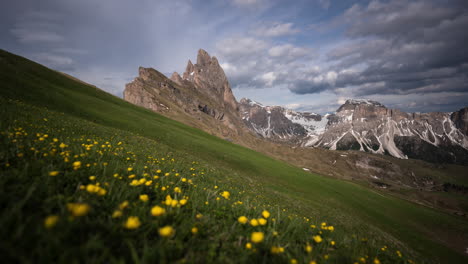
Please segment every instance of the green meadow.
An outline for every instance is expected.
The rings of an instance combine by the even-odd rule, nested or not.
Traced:
[[[153,262],[208,263],[468,263],[468,257],[462,253],[467,249],[468,220],[392,197],[359,185],[314,174],[190,127],[124,101],[97,88],[78,81],[23,58],[0,50],[0,208],[0,252],[7,263],[47,263],[54,262],[81,263],[125,262],[146,263]]]

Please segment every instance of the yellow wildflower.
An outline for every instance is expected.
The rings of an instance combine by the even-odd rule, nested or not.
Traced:
[[[68,202],[67,207],[69,211],[73,216],[78,217],[86,215],[89,211],[90,210],[90,206],[88,204],[80,203],[69,203]]]
[[[317,243],[323,242],[322,241],[322,239],[320,235],[315,235],[317,236],[313,236],[313,240]]]
[[[96,180],[96,176],[91,176],[90,175],[89,180],[93,181]]]
[[[138,217],[134,216],[130,216],[124,224],[124,227],[128,229],[137,229],[141,224],[141,223]]]
[[[112,215],[112,218],[118,218],[122,216],[122,211],[119,210],[115,210]]]
[[[193,227],[191,230],[192,234],[197,234],[198,232],[198,228],[197,227]]]
[[[79,161],[74,161],[72,165],[74,170],[78,170],[81,166],[83,164]]]
[[[250,225],[256,227],[254,226],[258,226],[258,224],[259,224],[257,219],[251,219],[250,221]]]
[[[271,246],[270,252],[273,254],[279,254],[284,252],[284,248],[283,247],[279,247],[273,246],[272,248]]]
[[[264,233],[262,232],[252,232],[251,235],[251,241],[254,243],[261,243],[264,239]]]
[[[267,224],[267,220],[263,218],[259,218],[258,221],[259,224],[263,226]]]
[[[230,195],[231,194],[227,191],[223,191],[221,194],[221,196],[225,198],[225,199],[229,199]]]
[[[262,213],[262,216],[266,219],[270,217],[270,213],[266,210],[265,209]]]
[[[125,201],[120,204],[119,203],[119,208],[120,210],[124,210],[127,206],[128,208],[129,202],[127,200]]]
[[[153,216],[161,216],[161,215],[165,214],[166,210],[163,208],[159,206],[154,206],[151,210],[152,217]]]
[[[245,244],[247,245],[246,246],[245,245],[246,249],[251,249],[252,248],[252,244],[250,242]]]
[[[47,217],[46,218],[44,221],[44,226],[48,229],[49,229],[55,226],[59,219],[59,216],[55,215],[51,215]]]
[[[173,235],[175,230],[170,226],[164,226],[166,227],[159,228],[158,232],[159,232],[160,235],[164,237],[168,237]]]
[[[246,224],[248,222],[248,218],[244,216],[240,216],[238,219],[238,222],[242,224]]]
[[[381,262],[376,258],[374,258],[373,263],[376,264],[380,264]]]
[[[57,176],[59,173],[59,171],[51,171],[50,173],[49,171],[49,176]]]
[[[149,198],[147,194],[141,194],[143,195],[139,195],[139,199],[144,202],[146,202],[150,199]]]
[[[308,253],[312,252],[313,248],[310,244],[307,244],[305,247],[305,251]]]
[[[292,264],[297,264],[298,263],[296,259],[291,259],[290,262]]]
[[[182,192],[180,188],[179,187],[175,187],[174,190],[175,193],[181,193]]]
[[[179,202],[180,205],[183,206],[187,203],[187,200],[185,199],[181,199]]]

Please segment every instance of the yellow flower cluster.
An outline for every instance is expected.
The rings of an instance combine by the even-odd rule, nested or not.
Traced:
[[[82,203],[68,203],[67,206],[67,208],[72,215],[76,217],[86,216],[85,215],[89,213],[90,207],[88,204]]]
[[[128,229],[138,229],[136,228],[140,227],[141,223],[138,217],[134,216],[129,216],[131,217],[128,217],[126,222],[124,223],[124,227]]]
[[[86,187],[86,190],[87,192],[96,194],[100,196],[102,196],[106,195],[107,191],[98,185],[90,184],[89,183]]]

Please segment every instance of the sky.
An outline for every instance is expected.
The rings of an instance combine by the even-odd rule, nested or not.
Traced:
[[[360,98],[376,100],[391,108],[396,108],[409,112],[455,111],[468,105],[468,0],[413,0],[364,1],[334,0],[108,0],[16,0],[0,2],[0,48],[25,57],[57,70],[65,72],[107,91],[121,97],[126,84],[138,76],[138,66],[151,67],[169,76],[175,71],[183,73],[189,59],[196,61],[197,52],[200,48],[217,57],[229,80],[235,96],[239,101],[243,96],[267,105],[280,105],[294,110],[321,113],[334,112],[347,98]]]

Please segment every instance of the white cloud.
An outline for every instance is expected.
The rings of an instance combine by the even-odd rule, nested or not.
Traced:
[[[268,54],[273,57],[287,57],[291,59],[294,59],[310,55],[313,53],[312,49],[307,48],[303,47],[298,47],[291,44],[286,44],[282,45],[279,45],[271,47],[268,51]]]
[[[270,87],[272,86],[274,81],[276,80],[276,76],[274,72],[267,72],[260,76],[260,78],[266,85]]]
[[[253,31],[255,35],[263,37],[277,37],[289,35],[292,35],[300,32],[300,30],[296,28],[293,28],[293,23],[274,23],[276,24],[260,26]]]
[[[262,0],[233,0],[232,3],[237,6],[242,7],[246,7],[253,6],[257,5],[262,4],[266,1]]]
[[[59,42],[64,40],[64,38],[60,35],[54,32],[42,31],[38,31],[26,28],[15,28],[11,30],[11,33],[15,35],[20,43],[25,43],[46,42]]]
[[[27,12],[23,14],[18,16],[15,25],[9,30],[16,38],[20,43],[30,44],[37,43],[51,43],[60,42],[64,41],[64,38],[60,31],[61,28],[59,23],[61,16],[54,13],[38,12]]]
[[[39,54],[35,54],[31,57],[39,62],[49,67],[56,68],[63,68],[63,67],[72,65],[74,63],[73,59],[72,59],[68,57],[54,54],[50,53],[37,53]]]
[[[250,37],[232,37],[223,40],[217,43],[216,46],[218,50],[223,56],[230,57],[236,57],[255,54],[267,48],[267,44],[265,41],[257,39]]]

